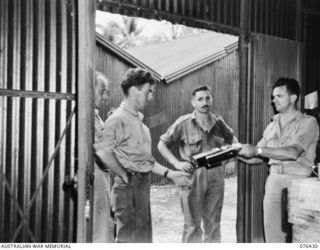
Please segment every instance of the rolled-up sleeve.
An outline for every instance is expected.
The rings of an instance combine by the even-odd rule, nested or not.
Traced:
[[[232,144],[239,143],[239,141],[237,137],[235,136],[234,137],[233,135]]]
[[[261,140],[257,143],[257,147],[264,147],[268,146],[267,143],[268,139],[267,141],[268,135],[270,138],[270,133],[271,135],[274,129],[274,122],[273,122],[269,124],[266,128],[263,133],[263,136]]]
[[[267,146],[267,142],[265,138],[263,138],[257,143],[257,147],[266,147]]]
[[[164,142],[166,145],[170,145],[175,143],[180,140],[181,134],[181,127],[182,129],[181,123],[178,119],[176,122],[169,127],[166,133],[160,136],[160,140]]]
[[[219,116],[220,122],[221,120],[221,125],[223,133],[223,136],[226,142],[229,144],[235,143],[238,140],[234,137],[234,133],[232,128],[227,125],[227,124],[221,116]]]
[[[318,140],[319,136],[319,127],[315,118],[313,117],[309,117],[309,118],[302,120],[304,121],[299,124],[299,127],[296,132],[291,142],[290,141],[290,145],[298,145],[302,147],[305,153],[307,152],[311,144]]]

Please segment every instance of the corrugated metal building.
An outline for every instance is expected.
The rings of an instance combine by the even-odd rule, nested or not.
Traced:
[[[118,1],[112,0],[89,1],[85,0],[24,0],[1,0],[0,5],[0,87],[1,110],[0,137],[1,142],[0,191],[0,241],[40,241],[44,242],[57,241],[67,241],[90,242],[92,221],[86,209],[90,207],[92,196],[92,179],[93,103],[92,84],[95,67],[95,46],[94,19],[96,7],[115,13],[159,19],[163,19],[195,27],[209,29],[239,36],[239,88],[238,119],[240,140],[252,143],[256,142],[271,114],[268,103],[261,96],[261,91],[270,91],[271,82],[280,75],[295,77],[301,81],[304,95],[314,90],[319,90],[320,41],[320,1],[316,0],[125,0]],[[266,169],[252,168],[244,166],[239,169],[238,198],[238,220],[237,229],[239,242],[263,242],[261,199],[263,195],[262,185],[266,176]],[[77,173],[78,185],[78,197],[75,203],[62,189],[63,179],[71,180],[74,174],[72,166]],[[66,130],[66,135],[62,136],[74,106],[77,114],[71,118],[71,129]],[[264,111],[259,113],[258,106]],[[54,151],[60,145],[60,150]]]
[[[111,83],[110,85],[111,91],[110,104],[106,107],[101,107],[100,113],[103,120],[107,118],[108,111],[112,108],[117,108],[123,98],[121,89],[120,84],[125,73],[129,68],[137,67],[146,68],[152,72],[155,77],[157,81],[161,81],[160,75],[137,58],[131,55],[127,52],[119,47],[115,45],[102,36],[96,32],[96,47],[95,54],[96,70],[103,72],[107,76]]]
[[[183,114],[189,113],[193,111],[191,103],[191,91],[196,85],[206,84],[211,87],[214,95],[213,104],[213,109],[215,113],[222,115],[228,124],[235,129],[235,134],[238,135],[238,114],[237,110],[239,97],[239,59],[237,50],[238,46],[238,37],[214,32],[208,32],[157,44],[141,47],[135,47],[127,50],[129,54],[137,58],[159,74],[162,81],[157,87],[155,92],[153,101],[149,103],[148,107],[145,113],[146,117],[145,122],[151,130],[153,145],[153,154],[159,162],[167,165],[167,162],[163,160],[156,147],[160,137],[177,118]],[[158,176],[154,176],[154,182],[160,182],[164,179]]]
[[[130,67],[147,67],[156,76],[158,83],[154,94],[154,98],[148,105],[144,113],[145,117],[144,121],[150,129],[153,143],[153,154],[158,161],[166,165],[156,148],[159,138],[167,129],[180,115],[192,112],[191,99],[191,91],[196,85],[205,84],[209,85],[212,89],[214,94],[214,108],[215,112],[223,116],[228,124],[234,128],[237,136],[238,132],[238,115],[237,111],[239,95],[239,60],[237,51],[238,45],[238,37],[212,32],[207,32],[196,36],[192,36],[152,45],[132,48],[128,50],[123,50],[97,34],[97,45],[96,68],[106,74],[111,81],[111,105],[101,112],[105,119],[107,111],[112,107],[117,107],[123,98],[120,86],[121,80],[126,70]],[[152,183],[164,183],[165,179],[155,174],[152,179]]]
[[[320,66],[319,48],[315,47],[315,42],[319,41],[320,35],[317,31],[320,23],[320,2],[315,0],[241,0],[223,0],[201,1],[177,0],[170,1],[162,0],[126,0],[122,1],[102,0],[97,4],[100,10],[140,17],[169,20],[175,23],[185,24],[192,27],[204,28],[240,36],[239,43],[240,62],[239,109],[239,135],[240,141],[255,144],[259,139],[266,124],[271,118],[272,110],[264,94],[271,91],[272,82],[280,76],[292,77],[300,80],[304,95],[313,90],[320,90],[318,82],[320,74],[314,70]],[[243,166],[239,168],[238,183],[238,212],[237,233],[239,242],[264,242],[262,222],[262,200],[264,192],[264,183],[267,176],[267,170],[264,166],[256,167]]]

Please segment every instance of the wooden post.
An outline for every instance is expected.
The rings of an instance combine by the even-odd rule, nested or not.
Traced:
[[[77,68],[78,74],[77,97],[77,109],[78,113],[77,120],[78,158],[78,170],[77,174],[78,178],[78,204],[77,227],[77,242],[92,242],[92,209],[88,210],[88,208],[92,208],[93,188],[92,184],[93,168],[93,147],[94,125],[93,84],[94,79],[95,63],[94,57],[95,49],[95,1],[82,0],[78,0],[78,63]]]
[[[248,112],[247,108],[249,107],[250,103],[248,91],[248,74],[249,70],[248,63],[249,19],[249,8],[250,8],[248,0],[241,0],[240,13],[240,31],[241,29],[239,40],[240,77],[239,92],[239,138],[240,142],[247,142],[249,134],[248,132],[249,120]],[[248,173],[248,166],[240,166],[238,172],[238,184],[237,207],[237,242],[248,242],[248,235],[250,230],[248,228],[249,224],[246,224],[246,220],[248,217],[247,212],[248,214],[247,208],[246,210],[248,199],[246,193]],[[239,162],[239,166],[240,165],[244,164]]]

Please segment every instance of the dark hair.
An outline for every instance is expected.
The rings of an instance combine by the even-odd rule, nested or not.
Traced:
[[[274,84],[272,90],[277,87],[286,86],[287,90],[290,95],[296,95],[297,97],[296,103],[298,102],[300,94],[300,88],[299,84],[295,79],[289,78],[279,78]]]
[[[151,85],[155,84],[155,80],[150,72],[144,69],[140,68],[134,68],[130,69],[126,72],[123,81],[122,79],[121,87],[124,94],[124,95],[128,95],[128,91],[130,87],[135,86],[140,86],[146,84],[144,83],[148,83]]]
[[[210,91],[210,92],[212,91],[210,87],[207,85],[200,85],[202,86],[197,86],[197,87],[193,89],[191,95],[192,93],[192,97],[194,97],[197,92],[202,91]]]

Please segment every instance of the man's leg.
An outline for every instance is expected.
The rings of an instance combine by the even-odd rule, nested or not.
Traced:
[[[209,169],[207,173],[208,177],[208,185],[207,190],[205,195],[204,206],[203,220],[204,230],[204,242],[208,243],[212,242],[217,243],[221,243],[221,228],[220,226],[222,209],[224,196],[224,172],[221,166],[217,168]]]
[[[266,243],[286,243],[286,233],[282,229],[282,202],[283,184],[285,180],[285,176],[274,173],[271,172],[266,182],[265,189],[265,194],[263,202],[264,214],[264,224]]]
[[[111,199],[112,201],[112,205],[114,213],[116,225],[116,237],[115,241],[120,243],[123,242],[134,242],[134,236],[133,205],[133,193],[132,188],[130,184],[124,184],[119,176],[115,176],[113,185],[112,190],[112,195]]]
[[[93,243],[104,243],[113,242],[113,221],[110,215],[110,180],[109,173],[101,170],[97,167],[95,167],[95,171],[94,173],[95,177],[94,182],[94,196],[93,227]]]
[[[204,180],[203,175],[203,169],[197,169],[193,175],[193,180],[191,188],[185,187],[181,189],[181,205],[182,211],[184,215],[184,226],[182,240],[183,243],[202,243],[201,217],[203,208],[203,192],[201,186]]]
[[[139,243],[152,243],[152,223],[151,219],[150,198],[150,174],[139,174],[132,177],[131,182],[134,192],[134,238],[135,238],[134,242]]]

